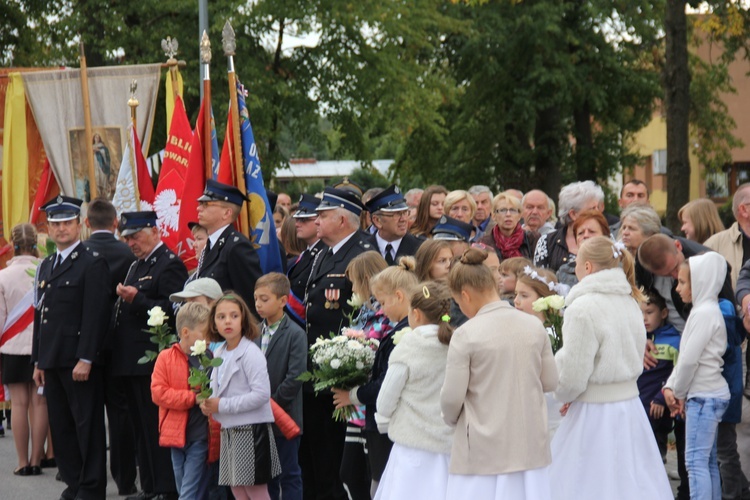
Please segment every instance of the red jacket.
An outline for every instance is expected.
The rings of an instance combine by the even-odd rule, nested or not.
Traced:
[[[196,395],[188,385],[189,370],[188,359],[177,343],[161,352],[156,360],[151,381],[152,400],[159,408],[159,445],[163,447],[184,448],[186,431],[189,410],[196,405]],[[215,421],[209,418],[208,422],[209,428],[209,442],[208,463],[218,460],[220,445],[220,425]]]

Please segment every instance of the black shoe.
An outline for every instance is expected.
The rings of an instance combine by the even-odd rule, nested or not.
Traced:
[[[61,476],[61,474],[62,473],[58,472],[55,477],[56,481],[58,481],[62,482],[63,480]]]
[[[5,431],[2,425],[0,425],[0,437],[5,437]]]
[[[118,495],[121,496],[128,496],[133,495],[138,493],[138,491],[137,487],[133,484],[129,488],[125,487],[127,488],[118,489]]]
[[[42,470],[40,466],[30,466],[30,475],[35,476],[41,475],[42,474]]]
[[[12,474],[19,476],[28,476],[32,474],[32,471],[31,466],[27,465],[27,466],[20,467],[14,470]]]
[[[56,460],[53,456],[52,458],[43,458],[40,463],[40,465],[42,469],[47,468],[55,468],[57,467]]]

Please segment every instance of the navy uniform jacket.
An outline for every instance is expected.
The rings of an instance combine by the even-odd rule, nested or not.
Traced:
[[[414,256],[421,245],[425,240],[420,239],[409,233],[407,233],[402,239],[395,257],[394,262],[398,263],[399,258],[406,256]],[[369,237],[368,241],[376,251],[380,252],[375,233]]]
[[[318,337],[328,338],[331,332],[340,333],[342,327],[349,327],[348,315],[352,313],[352,307],[347,304],[352,295],[352,283],[345,275],[346,268],[353,258],[367,251],[378,251],[357,232],[334,254],[329,251],[321,251],[316,258],[311,273],[311,278],[307,287],[306,307],[307,323],[306,328],[308,341],[308,345],[312,345]],[[329,295],[338,295],[334,305],[326,298],[326,289]],[[328,300],[329,308],[324,307]]]
[[[37,306],[34,319],[32,361],[38,364],[38,369],[72,368],[82,359],[98,363],[105,338],[111,309],[109,302],[110,273],[105,260],[88,252],[83,244],[78,243],[71,253],[55,270],[51,269],[58,254],[54,253],[42,261],[37,271],[35,297]]]
[[[83,242],[85,247],[96,256],[100,256],[104,258],[110,271],[112,286],[113,301],[117,299],[116,289],[117,284],[124,282],[128,270],[130,266],[136,259],[127,245],[110,233],[101,232],[93,234],[87,240]]]
[[[217,281],[223,290],[232,290],[238,293],[245,301],[257,318],[254,301],[254,290],[256,281],[262,274],[259,257],[253,245],[244,235],[237,231],[230,225],[222,233],[216,243],[205,256],[198,277],[212,278]]]
[[[151,375],[154,363],[138,364],[138,359],[145,355],[146,350],[156,350],[157,346],[150,341],[150,334],[145,331],[149,328],[147,322],[149,318],[148,311],[159,305],[169,318],[168,323],[175,333],[174,315],[169,295],[181,291],[187,278],[187,271],[183,262],[163,243],[144,261],[137,261],[132,264],[123,285],[136,287],[138,291],[131,304],[121,300],[115,308],[112,365],[112,371],[114,376],[132,376]]]
[[[293,263],[289,267],[287,274],[291,286],[290,290],[292,295],[287,310],[290,314],[290,319],[305,329],[304,312],[301,318],[297,318],[297,310],[304,310],[305,291],[311,272],[313,263],[316,255],[321,251],[325,251],[327,247],[320,239],[309,251],[307,250]]]

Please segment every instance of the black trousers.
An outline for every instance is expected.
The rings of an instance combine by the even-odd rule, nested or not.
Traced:
[[[170,449],[159,446],[158,419],[158,408],[151,399],[150,376],[130,376],[122,378],[126,393],[137,441],[138,459],[141,487],[144,492],[157,494],[166,493],[176,493],[176,487]]]
[[[106,352],[105,357],[104,371],[105,399],[105,406],[108,424],[108,430],[110,450],[109,456],[110,460],[110,471],[120,492],[128,490],[135,484],[137,471],[136,466],[136,443],[132,420],[130,416],[123,378],[112,376],[110,362],[111,352]]]
[[[307,392],[303,392],[303,418],[304,426],[299,453],[299,459],[302,470],[303,482],[303,496],[305,500],[346,500],[347,496],[339,475],[345,439],[346,423],[333,421],[332,414],[334,409],[332,394],[323,394],[317,395]]]
[[[102,368],[94,365],[91,369],[88,381],[78,382],[72,380],[72,368],[45,370],[45,394],[47,401],[50,427],[59,471],[67,487],[61,496],[66,499],[99,500],[106,497],[106,444],[104,414],[104,393]]]

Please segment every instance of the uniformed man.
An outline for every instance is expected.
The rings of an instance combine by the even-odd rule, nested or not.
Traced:
[[[318,216],[315,222],[318,237],[330,249],[317,252],[306,291],[306,307],[308,344],[312,344],[319,336],[328,337],[332,331],[338,333],[341,327],[348,325],[347,315],[352,312],[352,307],[346,303],[352,297],[352,284],[346,277],[346,268],[352,259],[363,252],[374,249],[371,244],[365,241],[359,230],[359,220],[363,207],[358,197],[350,192],[333,188],[326,188],[321,202],[316,209]],[[303,419],[306,431],[303,435],[300,450],[300,462],[303,467],[304,498],[329,499],[347,499],[346,494],[339,476],[345,433],[345,423],[333,421],[332,414],[334,409],[332,395],[327,393],[315,395],[309,383],[303,386]]]
[[[110,470],[118,488],[118,493],[122,496],[136,493],[136,456],[135,437],[132,420],[128,408],[127,399],[121,378],[112,375],[112,332],[108,330],[108,334],[103,351],[104,364],[105,405],[107,416],[109,443]],[[116,289],[118,284],[124,281],[128,270],[135,258],[128,246],[114,236],[118,223],[117,211],[110,201],[104,198],[98,198],[90,201],[84,222],[91,231],[90,237],[83,242],[88,250],[105,259],[111,274],[110,303],[108,310],[112,310],[117,299]]]
[[[49,421],[59,472],[67,487],[61,495],[61,499],[97,500],[106,497],[106,444],[104,418],[104,392],[101,353],[108,325],[110,274],[105,260],[88,252],[80,240],[81,227],[80,214],[81,200],[64,196],[59,196],[43,206],[48,218],[49,235],[58,250],[42,261],[37,271],[35,290],[35,312],[32,359],[35,366],[33,378],[38,386],[43,386],[50,417]]]
[[[379,251],[389,265],[395,265],[401,256],[414,256],[423,241],[408,233],[408,226],[409,208],[400,190],[396,185],[392,185],[369,200],[366,205],[367,210],[371,213],[372,224],[377,228],[376,233],[369,238],[370,243]]]
[[[290,318],[299,324],[302,328],[306,328],[304,299],[306,286],[310,277],[313,262],[319,251],[327,249],[326,245],[317,237],[317,227],[315,223],[317,216],[316,210],[321,200],[311,194],[302,194],[298,204],[298,209],[293,215],[297,238],[306,243],[306,248],[290,266],[287,275],[291,284],[291,290],[289,300],[286,308]]]
[[[233,290],[241,296],[255,315],[254,298],[255,283],[262,274],[259,257],[252,243],[241,233],[234,229],[233,224],[239,215],[246,198],[240,190],[235,187],[208,179],[203,195],[198,200],[198,221],[208,232],[208,241],[204,250],[199,258],[199,265],[194,277],[210,277],[217,281],[224,290]]]
[[[141,495],[127,498],[163,499],[175,494],[176,489],[169,448],[159,447],[159,420],[158,407],[152,402],[150,386],[154,362],[138,363],[148,350],[156,350],[157,346],[151,343],[148,323],[148,311],[157,306],[172,317],[170,295],[181,290],[187,278],[187,270],[181,260],[162,242],[155,211],[122,213],[120,221],[120,232],[137,260],[131,266],[124,281],[117,286],[118,302],[115,307],[112,369],[115,376],[122,377],[136,433],[140,479],[142,490]],[[173,318],[169,318],[169,325],[174,328]]]

